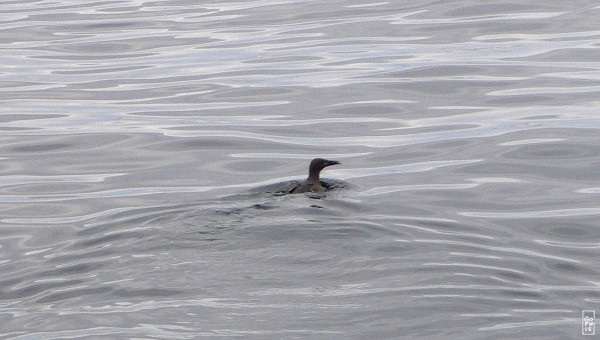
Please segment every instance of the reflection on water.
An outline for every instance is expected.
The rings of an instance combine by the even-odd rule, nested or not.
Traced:
[[[1,336],[13,338],[122,337],[183,338],[209,336],[388,338],[420,336],[474,338],[576,337],[581,330],[581,311],[597,306],[599,267],[594,260],[600,250],[598,164],[600,49],[597,19],[600,9],[595,3],[531,4],[356,2],[275,1],[194,3],[184,2],[16,2],[3,4],[0,24],[0,304]],[[326,172],[333,190],[322,196],[276,194],[306,175],[306,164],[316,156],[341,160],[344,165]]]

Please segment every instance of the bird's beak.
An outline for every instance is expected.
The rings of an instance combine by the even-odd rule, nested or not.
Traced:
[[[332,161],[328,160],[326,165],[329,166],[334,165],[341,164],[340,162],[336,161]]]

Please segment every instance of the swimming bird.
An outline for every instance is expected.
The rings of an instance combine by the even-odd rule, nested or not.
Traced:
[[[311,161],[309,168],[309,174],[308,178],[303,181],[289,192],[293,194],[295,193],[316,192],[323,192],[327,189],[323,187],[320,180],[320,173],[322,169],[328,166],[339,164],[342,164],[337,161],[328,160],[320,158],[316,158]]]

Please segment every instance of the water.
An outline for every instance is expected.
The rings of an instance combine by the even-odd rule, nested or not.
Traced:
[[[6,1],[0,4],[0,266],[0,337],[17,339],[250,337],[255,338],[573,338],[581,335],[581,310],[599,310],[600,302],[600,193],[598,166],[600,162],[600,7],[597,2],[560,3],[515,1],[508,4],[461,2],[256,1],[252,2],[116,1],[99,1]],[[342,184],[325,195],[281,195],[269,190],[306,176],[308,161],[317,155],[343,162],[324,171],[324,177]]]

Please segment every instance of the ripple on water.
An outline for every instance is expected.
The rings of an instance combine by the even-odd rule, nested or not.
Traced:
[[[2,336],[17,338],[124,337],[174,338],[208,336],[384,338],[409,337],[571,338],[580,332],[580,309],[593,309],[598,295],[598,182],[598,99],[600,72],[596,4],[580,2],[510,4],[430,2],[327,3],[316,7],[312,1],[202,2],[125,2],[109,1],[65,5],[61,2],[3,3],[0,45],[2,56],[0,123],[0,312]],[[288,188],[306,175],[305,161],[328,154],[345,164],[326,173],[331,190],[324,194],[287,195]]]

